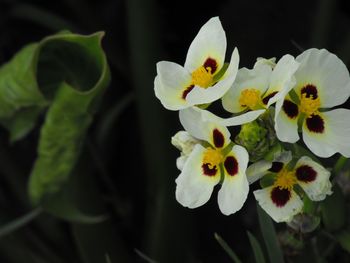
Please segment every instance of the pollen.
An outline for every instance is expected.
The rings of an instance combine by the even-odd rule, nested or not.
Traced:
[[[220,150],[216,149],[208,148],[204,154],[203,163],[208,165],[209,168],[212,169],[215,167],[216,167],[221,163],[223,162],[224,158]]]
[[[277,187],[282,190],[282,189],[286,189],[290,191],[292,190],[293,186],[297,183],[297,179],[294,171],[288,171],[285,169],[284,169],[278,173],[276,179],[274,183],[274,187]]]
[[[242,91],[240,95],[239,102],[242,107],[247,107],[252,110],[257,109],[261,103],[261,98],[260,91],[252,88],[250,89],[246,89]]]
[[[213,79],[212,68],[210,67],[206,67],[202,66],[193,71],[192,74],[192,83],[197,86],[204,88],[206,88],[210,87],[213,83]]]
[[[318,109],[320,108],[320,97],[314,98],[314,95],[309,95],[309,97],[306,93],[302,93],[301,96],[300,105],[300,109],[299,107],[300,112],[305,113],[307,117],[318,113]]]

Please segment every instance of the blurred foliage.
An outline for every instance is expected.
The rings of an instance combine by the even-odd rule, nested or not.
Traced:
[[[334,184],[342,178],[340,187],[332,197],[337,199],[340,216],[334,217],[334,208],[325,201],[320,206],[308,208],[323,219],[313,232],[306,233],[282,224],[274,225],[268,217],[256,210],[255,201],[251,194],[242,210],[228,218],[220,214],[214,198],[205,206],[192,211],[177,204],[174,197],[175,185],[174,180],[178,174],[175,164],[176,152],[168,140],[180,128],[177,113],[165,111],[153,95],[153,79],[156,74],[155,63],[160,60],[170,60],[183,64],[188,46],[202,24],[210,17],[219,15],[227,34],[229,52],[237,45],[241,56],[241,66],[251,67],[256,57],[279,57],[286,52],[296,56],[301,50],[311,47],[324,47],[339,55],[348,66],[350,62],[350,5],[346,0],[278,1],[239,1],[219,0],[213,5],[192,5],[183,0],[172,2],[156,0],[49,1],[39,0],[0,0],[0,86],[0,119],[2,126],[0,140],[0,262],[18,263],[71,262],[77,263],[156,262],[233,262],[213,237],[213,233],[220,233],[227,247],[245,262],[280,262],[282,256],[286,262],[350,262],[349,245],[349,195],[347,191],[349,164],[342,159],[333,173]],[[108,85],[107,55],[112,81]],[[90,34],[105,30],[105,36],[100,47],[101,34]],[[330,168],[336,161],[335,157],[326,161]],[[52,185],[42,179],[49,178]],[[31,189],[28,195],[28,182]]]

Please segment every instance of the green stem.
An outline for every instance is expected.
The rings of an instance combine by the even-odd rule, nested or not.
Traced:
[[[39,207],[22,216],[4,225],[0,228],[0,238],[1,238],[23,227],[32,221],[39,216],[42,212],[43,211],[41,207]]]
[[[336,173],[336,175],[340,173],[343,168],[346,164],[348,160],[347,158],[341,155],[338,159],[334,166],[333,171],[335,175]]]

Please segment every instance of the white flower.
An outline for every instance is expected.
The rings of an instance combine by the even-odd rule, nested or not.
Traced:
[[[293,75],[297,69],[299,64],[291,55],[284,55],[278,62],[275,67],[273,58],[269,60],[263,59],[258,60],[253,69],[241,68],[238,72],[236,79],[231,87],[222,99],[222,105],[228,112],[241,114],[237,117],[243,118],[254,115],[256,120],[267,108],[278,100],[284,97],[290,89],[293,84]],[[229,125],[229,122],[235,123],[235,116],[226,121]]]
[[[163,61],[157,63],[157,75],[154,82],[154,88],[156,96],[161,102],[166,109],[173,110],[180,110],[195,105],[209,103],[221,98],[226,92],[232,84],[236,76],[238,68],[239,58],[238,50],[235,48],[232,54],[230,64],[225,72],[224,63],[226,48],[226,36],[218,17],[214,17],[209,20],[201,29],[191,44],[188,51],[184,67],[173,62]],[[224,73],[220,70],[224,69]]]
[[[276,102],[275,129],[278,137],[281,141],[293,143],[299,140],[298,129],[298,123],[302,125],[302,129],[303,139],[308,148],[315,154],[321,157],[329,157],[335,153],[338,152],[347,157],[350,157],[350,110],[344,109],[338,109],[327,111],[324,110],[344,103],[350,96],[350,80],[349,73],[345,65],[338,57],[324,49],[309,49],[304,52],[295,59],[301,64],[295,74],[296,84],[292,87],[292,91],[284,99]]]
[[[287,153],[281,155],[280,160],[272,162],[269,169],[264,171],[257,169],[260,177],[268,173],[275,174],[273,185],[253,192],[256,199],[261,207],[277,222],[288,222],[297,214],[301,212],[303,207],[303,203],[297,192],[293,189],[297,184],[302,188],[307,196],[314,201],[321,201],[328,195],[332,194],[330,178],[330,172],[307,156],[304,156],[300,158],[293,169],[289,171],[287,165],[291,159],[291,155]],[[255,177],[251,173],[250,176]],[[248,174],[249,167],[246,174]]]
[[[180,111],[180,120],[185,129],[189,134],[202,142],[195,145],[185,163],[181,173],[176,180],[176,198],[179,203],[186,207],[193,208],[199,207],[209,200],[215,185],[222,181],[222,185],[218,195],[218,202],[221,212],[226,215],[232,214],[239,210],[243,205],[248,195],[249,187],[245,172],[248,162],[248,153],[243,147],[236,145],[232,147],[230,139],[230,134],[226,127],[214,123],[203,120],[199,111],[188,109],[184,111]]]

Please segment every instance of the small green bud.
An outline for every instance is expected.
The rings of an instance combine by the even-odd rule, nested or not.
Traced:
[[[254,162],[264,158],[277,143],[276,135],[275,135],[272,116],[268,111],[257,120],[252,122],[242,125],[240,133],[236,136],[235,141],[237,144],[241,145],[246,148],[248,152],[250,157],[250,161]]]

